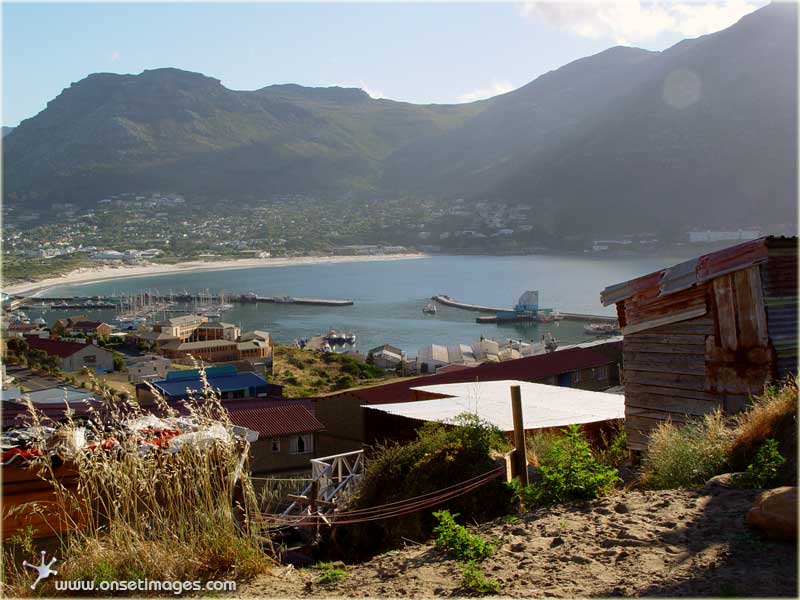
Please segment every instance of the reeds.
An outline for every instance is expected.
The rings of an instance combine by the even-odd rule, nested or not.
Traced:
[[[43,454],[32,467],[54,487],[54,503],[46,515],[55,533],[59,533],[59,579],[132,579],[171,580],[246,579],[266,569],[271,563],[271,548],[263,549],[263,541],[251,518],[257,513],[257,501],[249,477],[247,440],[230,436],[231,424],[226,411],[201,371],[205,388],[185,405],[195,431],[164,442],[162,429],[147,428],[147,422],[158,423],[132,399],[120,400],[105,391],[100,407],[92,407],[86,423],[77,423],[70,414],[66,423],[57,424],[54,435],[36,441]],[[30,593],[30,572],[21,574],[14,561],[27,557],[4,555],[4,591],[8,594]],[[75,466],[77,486],[66,486],[56,474],[57,456]],[[153,388],[159,410],[167,423],[180,427],[181,418]],[[40,415],[29,405],[32,426],[41,426]],[[36,592],[52,593],[52,582],[44,581]],[[25,510],[42,510],[42,506],[28,505]],[[14,549],[25,552],[24,543],[17,543]]]

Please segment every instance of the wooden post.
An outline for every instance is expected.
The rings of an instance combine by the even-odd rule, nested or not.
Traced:
[[[515,447],[514,458],[516,465],[516,470],[519,477],[520,484],[523,488],[528,485],[527,457],[526,455],[525,434],[523,419],[520,386],[511,386],[512,412],[514,428],[514,443]]]

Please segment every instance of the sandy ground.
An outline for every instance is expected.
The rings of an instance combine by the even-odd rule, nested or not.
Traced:
[[[317,264],[328,264],[423,258],[425,254],[392,254],[390,255],[313,257],[298,257],[261,259],[257,258],[210,261],[195,261],[172,264],[157,264],[110,266],[99,266],[95,268],[81,268],[59,277],[55,277],[34,282],[28,282],[7,286],[2,290],[6,293],[14,295],[20,294],[38,295],[50,288],[63,285],[86,284],[100,281],[126,278],[212,270],[240,269],[258,267],[275,267]]]
[[[477,528],[483,535],[498,540],[498,550],[481,565],[486,576],[501,583],[503,597],[701,596],[706,597],[734,596],[797,597],[797,545],[764,541],[745,527],[744,517],[758,492],[750,490],[655,491],[633,491],[589,503],[560,507],[520,516],[516,522],[497,521]],[[313,597],[372,597],[413,598],[469,595],[460,589],[461,571],[456,562],[442,557],[429,543],[383,554],[363,564],[347,566],[347,577],[336,585],[314,584],[318,571],[283,567],[239,589],[242,596]]]

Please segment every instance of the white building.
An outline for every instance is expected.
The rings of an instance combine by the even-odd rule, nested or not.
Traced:
[[[127,360],[128,376],[129,382],[135,384],[142,383],[147,380],[162,380],[166,378],[167,372],[171,366],[171,361],[164,357],[153,355],[146,355],[141,357],[132,357]]]
[[[714,231],[710,230],[702,231],[691,231],[688,233],[689,243],[709,243],[723,241],[743,241],[756,239],[760,237],[760,232],[753,230],[739,230],[735,231]]]

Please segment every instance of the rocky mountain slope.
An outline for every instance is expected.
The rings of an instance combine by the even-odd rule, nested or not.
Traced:
[[[583,504],[564,505],[531,513],[512,523],[499,521],[476,528],[479,533],[498,542],[498,550],[480,565],[486,577],[502,584],[500,595],[510,597],[585,597],[634,596],[655,597],[742,596],[797,597],[797,549],[794,543],[764,541],[745,526],[744,518],[758,492],[753,490],[709,488],[699,490],[633,491]],[[282,567],[242,588],[239,593],[246,596],[304,597],[401,597],[470,596],[461,586],[461,569],[456,562],[440,555],[430,543],[410,544],[405,549],[382,554],[365,563],[347,566],[345,579],[335,584],[315,584],[319,571]]]
[[[688,225],[741,226],[796,221],[797,157],[797,5],[778,3],[757,10],[724,31],[680,43],[662,53],[618,47],[569,64],[507,94],[484,101],[459,105],[418,105],[371,98],[362,90],[275,85],[252,91],[230,91],[214,78],[175,69],[157,69],[136,75],[94,74],[66,89],[36,116],[23,122],[3,139],[4,201],[38,207],[65,200],[90,205],[106,195],[123,191],[174,191],[227,199],[233,208],[237,198],[266,199],[275,193],[396,195],[409,194],[530,204],[553,235],[608,233],[676,228]]]

